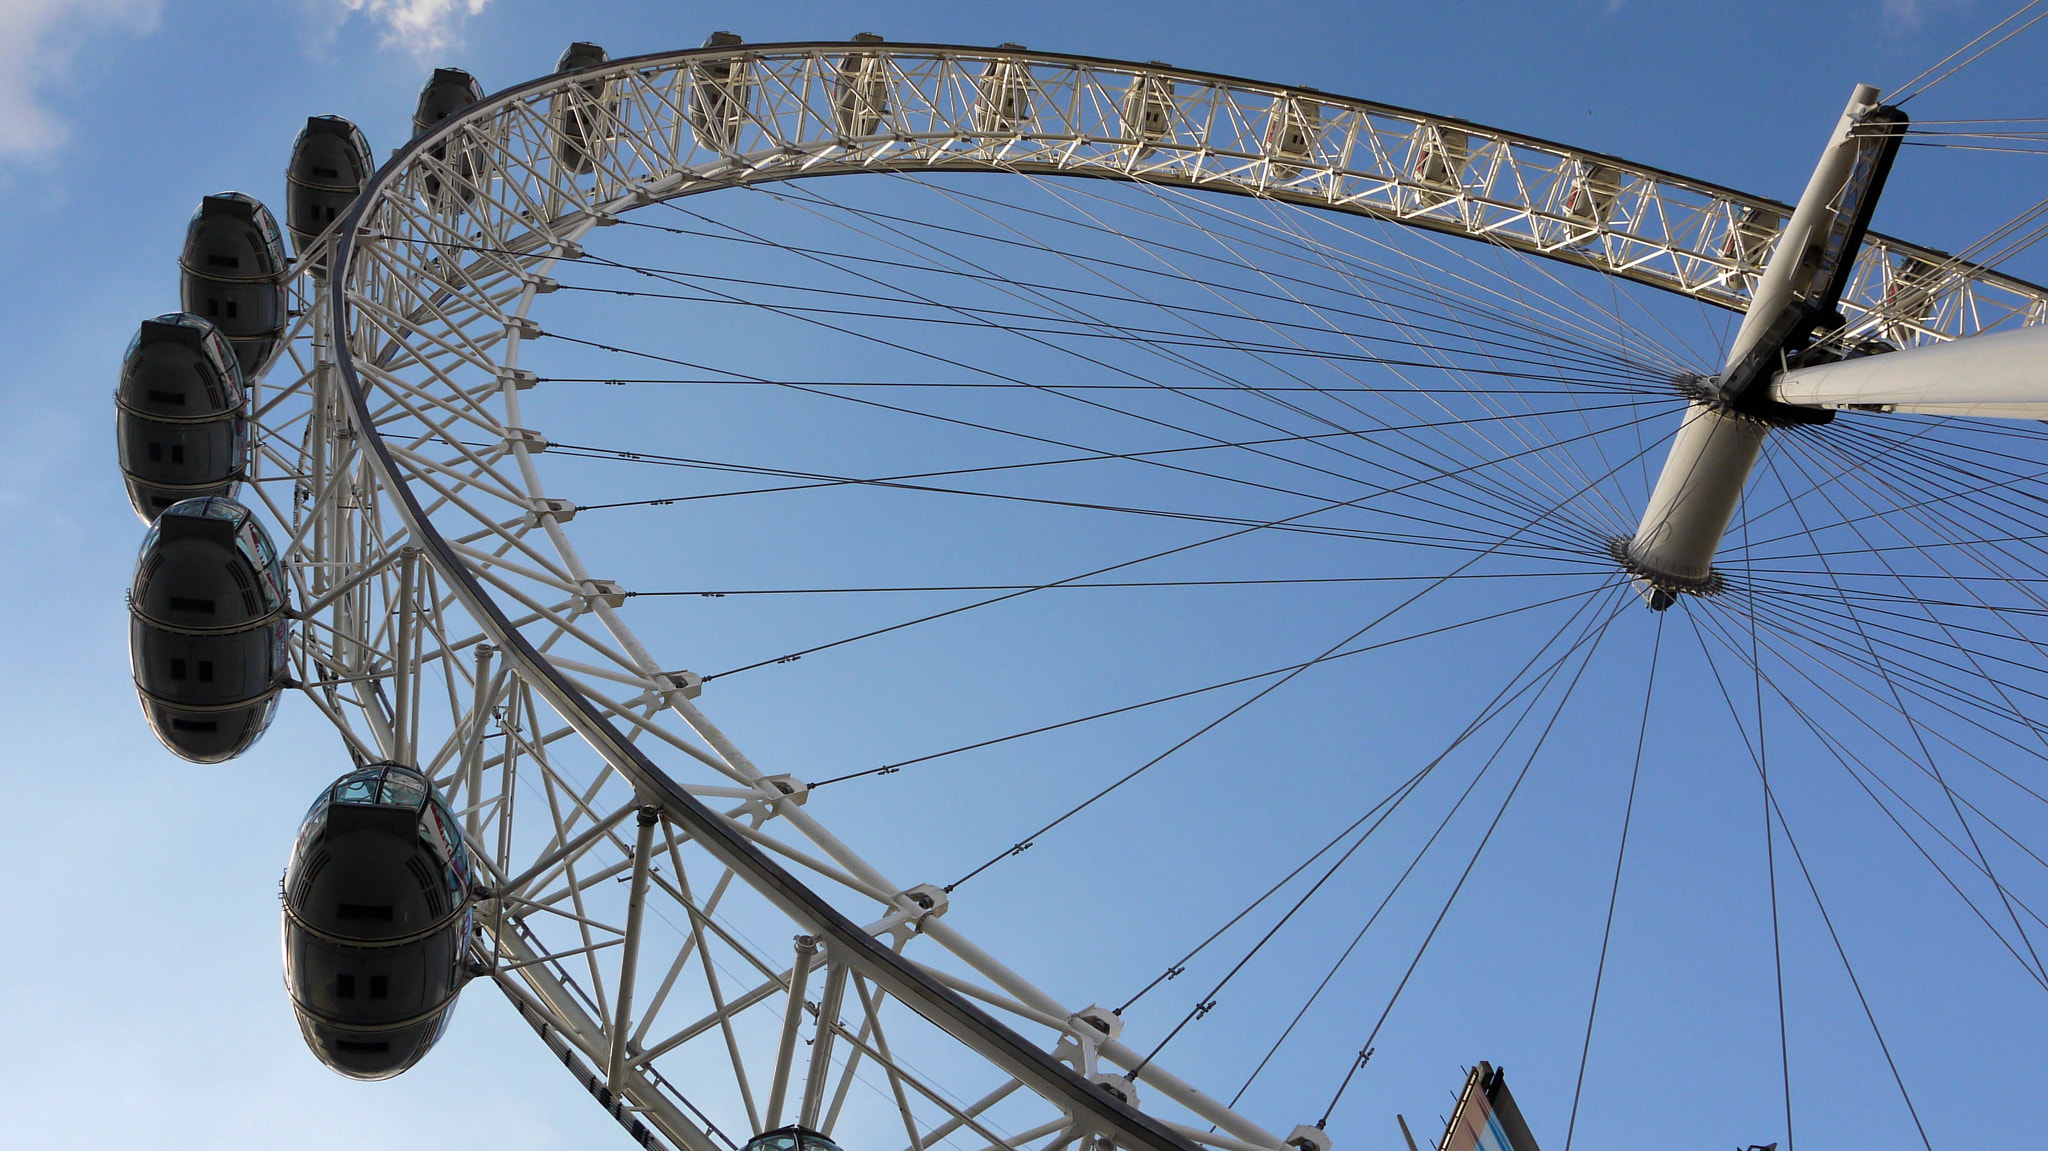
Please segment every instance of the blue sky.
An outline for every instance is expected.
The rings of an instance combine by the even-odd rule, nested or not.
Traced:
[[[203,193],[239,187],[280,206],[286,151],[305,115],[336,112],[362,125],[379,157],[402,142],[418,84],[434,65],[461,65],[494,90],[546,72],[569,40],[596,40],[617,56],[695,45],[716,28],[762,43],[878,32],[896,41],[998,44],[1142,60],[1319,88],[1565,141],[1780,199],[1794,199],[1852,83],[1896,86],[2007,13],[1975,2],[1355,5],[1087,4],[547,4],[517,0],[296,0],[277,4],[0,0],[0,37],[26,65],[0,77],[0,336],[11,417],[0,429],[0,597],[12,658],[0,699],[18,797],[0,813],[0,911],[10,925],[0,963],[17,1039],[0,1058],[0,1139],[20,1147],[428,1146],[468,1135],[509,1148],[580,1146],[618,1136],[499,1000],[478,987],[431,1059],[392,1084],[354,1085],[324,1070],[302,1049],[279,984],[275,887],[296,818],[315,790],[347,765],[309,708],[290,706],[256,752],[218,768],[177,762],[147,734],[129,688],[122,593],[140,534],[114,468],[109,392],[135,322],[176,305],[176,256],[185,220]],[[1085,831],[1081,843],[1120,838],[1099,884],[1076,883],[1041,858],[995,873],[957,913],[964,926],[1063,997],[1107,1000],[1205,930],[1369,790],[1350,774],[1357,728],[1423,703],[1492,653],[1451,642],[1412,666],[1299,699]],[[1726,759],[1738,752],[1718,698],[1671,716],[1642,827],[1650,845],[1628,887],[1639,950],[1618,957],[1592,1069],[1581,1145],[1618,1147],[1657,1115],[1631,1092],[1672,1091],[1673,1146],[1721,1147],[1782,1139],[1774,1008],[1760,1001],[1757,807]],[[1506,1061],[1544,1147],[1561,1148],[1581,1026],[1640,683],[1620,673],[1588,687],[1589,716],[1559,738],[1560,754],[1589,766],[1585,789],[1532,790],[1509,826],[1411,1024],[1457,1020],[1448,1040],[1392,1039],[1331,1125],[1339,1148],[1391,1146],[1396,1110],[1431,1136],[1464,1060]],[[1357,605],[1305,598],[1082,607],[1066,621],[1094,634],[1031,641],[1029,618],[742,682],[708,706],[760,758],[813,777],[992,733],[1011,721],[943,675],[916,684],[913,669],[986,660],[1018,679],[1063,670],[1025,714],[1065,715],[1154,681],[1092,662],[1100,640],[1147,652],[1147,674],[1189,666],[1247,671],[1286,662],[1316,615]],[[1828,853],[1815,870],[1853,945],[1938,1146],[2024,1144],[2039,1124],[1986,1077],[2038,1051],[2045,1003],[1896,845],[1858,853],[1887,832],[1817,781],[1798,795]],[[1796,1099],[1811,1146],[1917,1146],[1812,903],[1785,886]],[[757,562],[704,573],[733,580],[1006,577],[1026,558],[1085,564],[1103,540],[1037,546],[1059,520],[941,521],[971,543],[932,544],[934,528],[861,522],[869,504],[791,511],[787,529],[844,533],[849,556],[835,566],[748,535]],[[1004,843],[1034,798],[996,760],[813,809],[916,883]],[[2040,198],[2041,158],[1919,148],[1902,156],[1875,226],[1947,250],[1962,248]],[[1316,921],[1185,1057],[1226,1095],[1265,1028],[1351,932],[1378,872]],[[2036,29],[1914,103],[1916,118],[2036,117],[2048,40]],[[701,645],[678,662],[710,665],[896,610],[872,605],[812,616],[776,603],[717,620],[662,607],[647,618]],[[1364,980],[1256,1105],[1269,1128],[1310,1121],[1387,987]],[[1045,745],[1032,785],[1057,798],[1089,787],[1088,755],[1147,746],[1165,726]],[[734,440],[779,466],[839,467],[824,416],[792,412],[792,439]],[[1080,957],[1051,946],[1032,926],[1095,914],[1109,926]],[[667,557],[633,545],[630,528],[592,543],[658,586]],[[692,337],[734,358],[760,333],[742,328]],[[562,419],[610,420],[607,397],[563,405]],[[1646,659],[1647,629],[1615,637],[1616,661]],[[2012,813],[2030,845],[2048,838],[2039,807]],[[1460,988],[1498,999],[1477,1016],[1448,1006]],[[1216,847],[1213,873],[1186,863],[1188,840]],[[660,318],[620,312],[617,331],[656,333]],[[847,681],[868,675],[882,707],[848,699]],[[1344,558],[1303,546],[1288,562],[1341,567]],[[2040,283],[2048,271],[2031,251],[2007,269]],[[1534,631],[1504,628],[1498,643],[1528,645]]]

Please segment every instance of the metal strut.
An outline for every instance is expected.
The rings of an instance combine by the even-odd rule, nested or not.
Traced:
[[[1841,351],[1813,348],[1815,335],[1844,326],[1837,310],[1876,201],[1905,132],[1907,117],[1897,108],[1879,104],[1876,87],[1857,86],[1761,276],[1720,375],[1709,381],[1691,381],[1693,396],[1633,538],[1614,542],[1613,556],[1639,583],[1652,610],[1665,610],[1683,593],[1712,594],[1721,585],[1711,563],[1736,509],[1770,426],[1828,422],[1833,411],[1784,403],[1774,397],[1769,382],[1788,368],[1845,357]]]

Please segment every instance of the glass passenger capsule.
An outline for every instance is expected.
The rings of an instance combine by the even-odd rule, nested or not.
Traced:
[[[282,235],[272,213],[254,198],[238,191],[206,196],[189,224],[180,264],[182,309],[214,323],[234,350],[245,380],[255,379],[282,337],[286,319],[285,276],[288,268]]]
[[[840,1151],[839,1147],[824,1135],[803,1126],[789,1125],[756,1136],[745,1145],[742,1151]]]
[[[287,989],[307,1045],[323,1063],[352,1079],[379,1079],[393,1077],[417,1063],[444,1032],[468,972],[469,941],[473,931],[473,865],[455,817],[421,773],[403,765],[382,762],[348,773],[324,790],[302,822],[284,880],[283,955]]]
[[[153,522],[166,508],[184,499],[207,496],[233,496],[246,467],[248,444],[245,391],[239,365],[226,339],[204,318],[184,313],[170,313],[143,322],[127,349],[116,394],[118,454],[132,505],[145,522]]]
[[[460,69],[442,68],[435,70],[420,92],[413,119],[413,130],[415,138],[482,100],[484,95],[481,85],[472,75]],[[474,147],[458,146],[451,152],[449,145],[442,143],[428,149],[426,154],[431,160],[452,166],[454,179],[449,181],[445,192],[442,176],[429,170],[424,177],[423,187],[426,197],[437,209],[466,204],[473,200],[482,181],[488,177],[484,161]]]
[[[130,592],[130,661],[145,715],[158,736],[175,754],[198,763],[222,762],[246,751],[268,727],[285,681],[289,634],[284,583],[276,551],[250,510],[226,497],[202,497],[174,503],[157,517],[144,539]]]
[[[287,221],[295,251],[303,255],[326,229],[345,214],[376,171],[368,141],[352,122],[337,116],[311,116],[295,141],[287,171]]]
[[[550,111],[550,123],[554,130],[554,151],[559,164],[569,172],[580,174],[592,172],[593,166],[589,153],[591,146],[609,137],[619,109],[619,98],[608,95],[609,83],[600,77],[581,81],[554,99]],[[555,70],[559,74],[595,67],[608,61],[608,55],[603,47],[587,42],[574,42],[562,53]]]

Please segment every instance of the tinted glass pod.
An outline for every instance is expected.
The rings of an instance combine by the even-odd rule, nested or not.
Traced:
[[[167,507],[186,499],[208,496],[233,496],[246,467],[248,444],[246,394],[238,361],[224,336],[206,319],[186,313],[169,313],[144,322],[127,348],[116,393],[118,455],[132,505],[145,522],[153,522]]]
[[[413,119],[413,130],[415,138],[482,100],[484,95],[481,85],[472,75],[460,69],[443,68],[435,70],[420,92]],[[453,169],[453,179],[444,182],[441,175],[432,171],[426,172],[423,189],[429,202],[439,207],[468,203],[475,197],[478,186],[487,176],[482,160],[473,147],[457,147],[451,152],[448,144],[436,144],[425,154],[434,161],[447,164]]]
[[[302,824],[284,880],[283,952],[287,987],[306,1043],[324,1064],[353,1079],[393,1077],[417,1063],[445,1031],[458,993],[468,976],[469,941],[473,932],[473,878],[471,858],[454,815],[420,772],[397,764],[379,763],[346,774],[321,793]]]
[[[352,122],[337,116],[311,116],[294,144],[287,172],[287,221],[295,251],[303,254],[325,230],[344,215],[375,172],[375,163],[367,140]]]
[[[619,99],[608,95],[608,82],[602,78],[590,78],[579,82],[554,99],[549,113],[554,132],[554,150],[558,163],[568,171],[580,174],[591,172],[593,166],[589,153],[592,145],[608,137],[618,112]],[[556,72],[560,74],[598,66],[609,60],[605,49],[593,43],[578,42],[570,44],[558,60]]]
[[[277,346],[286,324],[285,276],[288,268],[281,230],[272,214],[256,199],[238,191],[206,196],[189,224],[180,264],[182,309],[214,323],[233,348],[245,380],[254,379]]]
[[[289,636],[285,589],[277,555],[266,533],[249,509],[231,499],[216,496],[186,499],[163,510],[145,536],[130,591],[131,665],[145,714],[158,737],[177,755],[197,763],[221,762],[243,753],[268,727],[286,677]]]

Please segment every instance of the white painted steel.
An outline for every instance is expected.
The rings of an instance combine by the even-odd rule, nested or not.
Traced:
[[[578,258],[590,229],[660,199],[808,175],[945,169],[1133,179],[1289,201],[1470,237],[1743,309],[1785,206],[1626,161],[1386,105],[1148,65],[1014,51],[859,43],[724,48],[640,57],[522,85],[486,100],[400,151],[353,212],[295,269],[293,330],[257,394],[257,473],[251,490],[279,525],[303,617],[294,640],[294,678],[361,759],[410,749],[462,814],[495,897],[482,904],[488,939],[476,957],[550,1043],[612,1114],[696,1151],[730,1140],[663,1069],[723,1062],[722,1105],[758,1123],[755,1084],[805,1075],[804,1106],[845,1097],[853,1062],[824,1074],[778,1054],[783,1035],[824,1034],[882,1072],[915,1149],[962,1130],[1002,1147],[1038,1131],[1050,1149],[1112,1132],[1125,1149],[1281,1148],[1282,1139],[1148,1060],[1143,1112],[1087,1084],[1085,1050],[1126,1071],[1142,1061],[937,918],[905,907],[905,891],[803,811],[803,794],[750,761],[698,708],[690,678],[657,661],[627,626],[624,592],[587,572],[533,461],[546,439],[521,419],[519,349],[543,330],[526,315],[557,260]],[[1855,327],[1925,343],[2048,314],[2048,291],[1875,235],[1863,245],[1845,305]],[[803,998],[801,976],[731,927],[744,912],[820,936],[854,988],[843,1024]],[[575,171],[559,163],[557,101],[577,105],[590,135]],[[649,802],[661,808],[658,870],[621,823]],[[950,1052],[925,1071],[901,1055],[911,1043]],[[427,561],[403,590],[397,557],[412,547]],[[314,260],[332,254],[333,280],[312,276]],[[407,704],[386,698],[404,665]],[[616,879],[630,872],[645,918]],[[647,1000],[619,986],[630,965]],[[1915,292],[1891,291],[1909,265]],[[703,91],[719,106],[692,117]]]
[[[1771,385],[1773,397],[1785,403],[1824,408],[2003,419],[2048,420],[2048,327],[2037,326],[1978,335],[1963,340],[1798,369],[1780,375]]]
[[[1702,401],[1688,407],[1634,536],[1625,547],[1628,566],[1651,583],[1680,588],[1704,588],[1710,580],[1713,559],[1733,517],[1767,432],[1761,423]],[[1835,224],[1831,205],[1849,174],[1857,150],[1850,137],[1857,124],[1877,106],[1878,89],[1858,84],[1824,148],[1813,173],[1756,286],[1743,321],[1724,361],[1724,374],[1748,357],[1788,304],[1808,292],[1815,265],[1809,257]]]
[[[1767,430],[1763,424],[1709,403],[1697,402],[1688,405],[1634,537],[1627,546],[1628,563],[1652,582],[1693,589],[1704,588],[1710,581],[1714,556],[1738,506],[1746,479],[1760,455]]]

